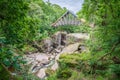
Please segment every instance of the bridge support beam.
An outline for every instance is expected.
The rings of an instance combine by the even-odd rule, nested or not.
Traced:
[[[80,25],[80,20],[77,20],[77,19],[76,15],[69,11],[67,11],[64,15],[59,18],[56,22],[52,24],[52,26],[56,26],[54,27],[65,25]]]

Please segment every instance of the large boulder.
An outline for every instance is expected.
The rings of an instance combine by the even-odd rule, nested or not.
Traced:
[[[73,53],[78,50],[80,43],[73,43],[75,44],[71,44],[67,46],[56,56],[56,60],[58,60],[61,54],[66,53],[70,54]]]
[[[42,47],[44,52],[46,53],[50,53],[55,49],[65,45],[66,44],[65,40],[66,42],[66,37],[67,33],[65,32],[60,32],[60,31],[56,33],[50,38],[47,38],[42,41],[41,42]]]
[[[39,70],[36,74],[40,79],[43,79],[46,75],[46,71],[45,73],[46,69],[47,68],[43,68]]]
[[[67,34],[66,39],[66,43],[67,45],[71,44],[82,41],[90,39],[89,38],[89,34],[85,33],[69,33],[71,34]]]
[[[50,53],[53,49],[53,40],[51,38],[48,38],[44,39],[41,43],[41,45],[44,45],[42,46],[45,53]]]
[[[67,46],[63,49],[61,53],[73,53],[78,50],[78,48],[80,44],[81,43],[74,43],[76,44],[72,44]]]
[[[48,61],[49,57],[48,55],[43,53],[44,54],[39,54],[35,56],[36,61],[40,62],[44,61],[42,62],[47,61]]]

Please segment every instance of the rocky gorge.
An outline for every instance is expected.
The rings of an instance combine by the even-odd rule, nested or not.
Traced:
[[[85,33],[69,33],[69,34],[66,32],[58,32],[56,33],[52,36],[49,38],[47,38],[42,41],[41,42],[42,45],[41,45],[36,48],[40,49],[38,51],[33,53],[34,52],[27,52],[29,53],[25,55],[24,58],[27,62],[26,65],[30,66],[29,71],[29,73],[35,74],[37,76],[42,79],[44,79],[48,76],[47,71],[47,69],[49,69],[54,72],[55,71],[59,68],[59,64],[58,61],[61,54],[68,53],[66,54],[80,53],[84,51],[88,51],[85,45],[84,46],[84,41],[89,39],[89,34]]]

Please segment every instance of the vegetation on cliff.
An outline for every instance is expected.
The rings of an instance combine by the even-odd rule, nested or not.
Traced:
[[[54,73],[48,77],[48,80],[85,80],[83,79],[90,80],[119,80],[120,70],[120,19],[120,1],[118,0],[84,0],[84,3],[82,9],[77,14],[80,19],[85,19],[86,22],[84,23],[80,26],[66,26],[55,29],[51,27],[51,23],[52,23],[58,19],[66,10],[66,8],[61,8],[60,6],[46,2],[46,3],[41,0],[0,0],[0,76],[0,80],[7,80],[11,79],[16,80],[37,80],[38,78],[31,74],[28,75],[27,69],[26,71],[24,67],[25,62],[22,57],[26,52],[32,51],[36,51],[35,47],[32,46],[36,42],[40,43],[39,42],[43,39],[47,37],[52,35],[55,32],[61,30],[59,31],[76,32],[86,32],[90,34],[90,40],[89,40],[85,43],[84,44],[89,48],[89,52],[80,53],[66,54],[61,55],[59,62],[60,66],[59,70]],[[10,72],[16,72],[15,76]]]

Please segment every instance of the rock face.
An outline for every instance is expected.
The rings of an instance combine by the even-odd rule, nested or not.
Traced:
[[[44,53],[54,53],[51,51],[55,51],[53,50],[60,48],[61,46],[65,46],[66,42],[64,41],[66,41],[66,37],[67,33],[65,32],[58,32],[54,34],[51,38],[47,38],[45,39],[41,42],[42,46],[42,49]]]
[[[56,71],[58,68],[58,64],[56,60],[55,63],[55,64],[51,66],[51,70]]]
[[[25,58],[28,63],[25,65],[27,65],[31,66],[29,70],[30,72],[35,74],[37,76],[42,79],[42,78],[46,77],[46,72],[45,72],[48,68],[52,70],[52,71],[56,71],[58,68],[59,67],[57,61],[59,58],[61,54],[68,53],[68,54],[75,53],[75,52],[80,50],[82,51],[86,50],[85,49],[84,45],[82,45],[81,46],[80,41],[83,40],[89,39],[89,35],[85,33],[72,33],[68,34],[65,32],[59,32],[55,33],[51,38],[44,39],[41,43],[42,43],[43,53],[37,52],[39,53],[33,53],[27,54],[26,53]]]
[[[78,50],[78,48],[80,44],[81,43],[74,43],[76,44],[72,44],[65,47],[61,53],[73,53]]]
[[[45,70],[46,72],[46,68],[42,68],[44,69],[40,69],[36,74],[39,78],[43,79],[46,75]]]
[[[65,45],[65,43],[67,32],[59,32],[55,33],[52,37],[53,41],[54,41],[54,45],[57,45],[55,47],[63,45]]]
[[[41,54],[39,55],[34,56],[37,57],[35,59],[40,62],[48,61],[49,58],[50,57],[45,54]]]
[[[56,71],[54,70],[58,69],[58,65],[56,61],[55,63],[55,55],[43,53],[31,53],[33,54],[28,54],[24,56],[25,59],[28,63],[26,65],[30,66],[29,71],[29,73],[33,73],[34,74],[40,78],[42,79],[42,78],[46,77],[46,69],[50,67],[52,69],[50,70]]]
[[[64,48],[56,57],[56,60],[59,60],[60,55],[65,53],[69,54],[73,53],[78,50],[80,43],[76,43],[69,45]]]
[[[69,33],[71,34],[67,34],[66,39],[66,44],[68,45],[72,43],[80,42],[81,41],[88,40],[89,39],[89,35],[86,33]]]
[[[48,54],[42,53],[32,53],[34,54],[29,54],[24,57],[28,63],[26,64],[28,65],[32,66],[31,67],[29,71],[33,73],[37,72],[40,68],[49,63],[50,59],[54,58],[53,57],[53,56]]]
[[[45,39],[41,42],[44,54],[45,53],[55,53],[55,51],[58,52],[62,51],[60,50],[63,49],[63,45],[64,46],[78,42],[79,42],[89,39],[89,35],[86,33],[73,33],[67,34],[67,32],[58,32],[54,34],[51,38],[47,38]]]
[[[48,39],[44,39],[42,42],[43,46],[42,46],[44,50],[44,52],[47,52],[45,53],[50,52],[51,52],[53,48],[53,42],[51,38],[46,38]]]

